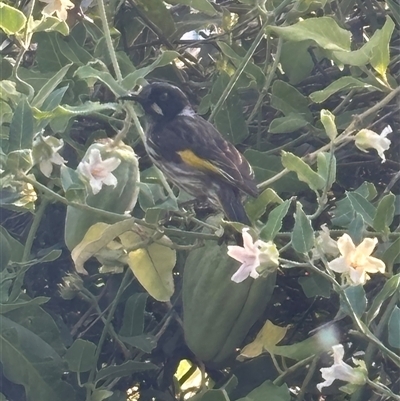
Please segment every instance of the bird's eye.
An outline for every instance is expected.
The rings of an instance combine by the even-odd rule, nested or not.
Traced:
[[[167,101],[169,97],[169,96],[167,92],[165,92],[163,93],[159,96],[159,99],[162,101]]]

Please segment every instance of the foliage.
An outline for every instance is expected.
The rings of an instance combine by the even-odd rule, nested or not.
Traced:
[[[0,398],[12,401],[35,400],[117,401],[128,400],[345,400],[400,399],[399,313],[400,257],[399,116],[395,98],[399,96],[399,7],[395,0],[236,0],[232,1],[190,0],[69,1],[65,0],[3,0],[0,4],[0,187],[1,216],[0,239]],[[239,284],[230,281],[240,264],[227,256],[224,241],[231,245],[244,227],[224,221],[210,209],[200,208],[176,188],[170,188],[162,174],[153,168],[143,146],[143,112],[136,104],[118,101],[119,97],[153,79],[169,81],[183,88],[198,112],[214,124],[221,133],[241,150],[254,168],[261,193],[258,198],[247,200],[246,208],[253,225],[251,234],[256,241],[273,241],[281,254],[277,282],[267,309],[268,293],[260,302],[259,280],[277,272],[266,271]],[[113,167],[101,178],[96,164],[86,178],[81,172],[89,148],[111,142]],[[202,358],[208,349],[224,352],[224,361]],[[216,274],[212,267],[222,260],[224,268]],[[64,231],[68,208],[66,237],[73,238],[66,248]],[[227,322],[241,334],[231,334]],[[140,178],[133,149],[139,158]],[[328,355],[334,345],[334,360]]]

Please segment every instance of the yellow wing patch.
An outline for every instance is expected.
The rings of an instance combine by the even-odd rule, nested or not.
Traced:
[[[176,152],[181,156],[181,158],[184,163],[195,168],[199,170],[206,171],[211,171],[218,174],[221,174],[220,170],[214,165],[210,162],[206,160],[199,157],[190,150],[188,149],[186,150]]]

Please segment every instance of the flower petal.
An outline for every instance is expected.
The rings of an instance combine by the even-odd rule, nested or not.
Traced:
[[[342,256],[347,257],[347,255],[351,254],[356,248],[351,238],[348,234],[344,234],[338,239],[337,244],[340,252]]]
[[[104,184],[115,187],[118,183],[118,181],[116,177],[111,173],[110,173],[102,180],[103,184]]]
[[[235,274],[232,275],[231,280],[237,283],[239,283],[243,281],[251,274],[252,270],[252,265],[242,264]]]
[[[255,246],[253,239],[249,232],[249,228],[243,228],[242,231],[243,245],[246,250],[250,250],[253,251]]]
[[[242,263],[246,261],[248,258],[246,250],[243,247],[230,245],[229,247],[228,245],[228,250],[227,254],[234,259]]]
[[[357,246],[356,251],[356,253],[364,256],[368,256],[371,255],[378,242],[378,238],[366,238]]]
[[[366,263],[364,269],[366,271],[370,273],[378,273],[376,272],[384,273],[386,268],[385,263],[381,260],[377,258],[373,257],[367,257],[366,259]]]
[[[343,257],[339,257],[328,263],[329,268],[334,271],[338,273],[346,273],[350,271],[348,270],[352,270],[351,266],[348,265],[345,258]]]

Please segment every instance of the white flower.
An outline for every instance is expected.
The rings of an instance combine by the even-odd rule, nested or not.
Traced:
[[[67,20],[68,15],[67,10],[75,7],[74,3],[73,3],[69,0],[39,0],[41,1],[48,4],[43,8],[42,13],[42,14],[46,16],[50,16],[56,13],[58,18],[63,21]]]
[[[103,161],[99,149],[92,148],[87,156],[88,161],[84,160],[81,161],[77,168],[78,172],[88,179],[90,186],[92,190],[93,194],[99,193],[102,188],[103,184],[108,185],[115,187],[118,184],[117,179],[112,173],[119,165],[121,161],[114,157],[109,158]]]
[[[383,273],[385,270],[385,263],[379,259],[370,256],[378,242],[377,238],[365,238],[360,245],[356,247],[348,234],[345,234],[338,239],[337,243],[341,256],[335,259],[328,264],[330,269],[336,272],[344,274],[351,284],[356,286],[365,284],[371,277],[366,273],[375,273],[379,272]]]
[[[362,367],[354,368],[344,362],[343,363],[344,350],[343,345],[339,344],[332,347],[333,353],[334,363],[331,367],[327,368],[322,368],[320,369],[322,376],[325,381],[316,385],[320,392],[323,387],[327,387],[332,384],[334,380],[340,380],[348,382],[352,384],[358,385],[362,385],[366,382],[366,378],[367,374],[366,369]]]
[[[238,246],[228,246],[228,255],[233,258],[242,263],[242,264],[236,273],[232,276],[231,280],[237,283],[244,281],[249,276],[255,279],[259,277],[259,272],[257,272],[257,268],[263,265],[264,269],[263,270],[270,266],[278,267],[279,261],[279,253],[275,245],[272,241],[266,242],[259,240],[253,242],[253,238],[248,232],[249,228],[244,228],[242,231],[243,243],[244,247]]]
[[[60,165],[64,165],[67,161],[58,153],[62,148],[64,144],[63,140],[51,136],[43,137],[40,133],[35,139],[33,143],[33,147],[32,154],[35,164],[39,162],[39,169],[46,177],[50,177],[53,170],[53,164]]]
[[[380,135],[375,132],[371,130],[365,129],[360,130],[355,136],[355,144],[357,148],[364,152],[367,152],[367,149],[373,148],[377,150],[378,154],[382,160],[382,164],[386,160],[384,152],[390,148],[391,141],[385,137],[392,132],[392,128],[387,125]]]
[[[334,257],[338,255],[339,253],[337,242],[330,237],[330,233],[328,228],[325,224],[320,227],[321,229],[318,236],[315,241],[317,247],[313,249],[313,254],[316,258],[320,258],[320,251],[327,255]]]

